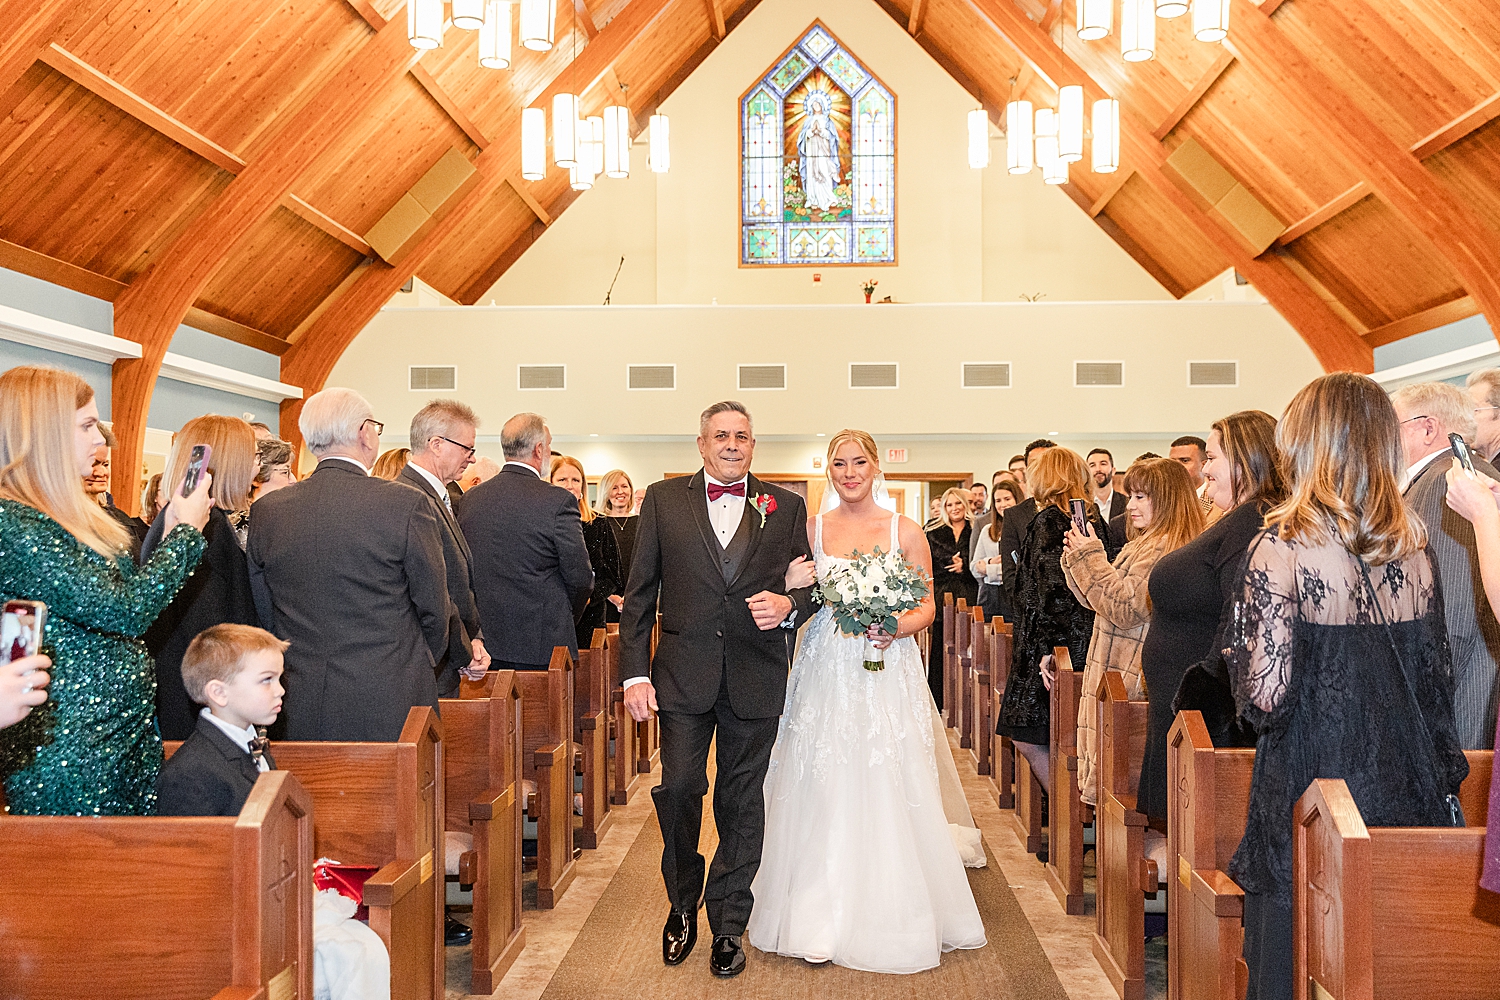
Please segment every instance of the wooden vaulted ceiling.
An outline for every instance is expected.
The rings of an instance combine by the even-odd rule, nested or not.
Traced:
[[[442,48],[421,54],[406,43],[404,0],[0,0],[9,32],[0,43],[0,264],[115,302],[116,334],[142,343],[143,358],[116,363],[113,400],[120,496],[139,461],[145,418],[161,357],[181,322],[282,355],[282,379],[315,391],[356,334],[414,273],[458,302],[474,303],[576,197],[561,170],[534,184],[519,178],[519,111],[580,87],[587,112],[626,102],[637,127],[760,0],[558,0],[557,45],[543,54],[516,47],[511,71],[478,68],[475,34],[449,28]],[[1477,0],[1233,0],[1230,40],[1220,45],[1193,41],[1185,18],[1159,23],[1157,59],[1130,65],[1119,59],[1118,36],[1086,44],[1073,35],[1074,0],[874,0],[1001,123],[1007,99],[1055,107],[1057,86],[1082,83],[1089,99],[1113,95],[1124,107],[1123,169],[1110,176],[1075,168],[1065,192],[1161,283],[1179,297],[1232,265],[1253,282],[1306,339],[1325,366],[1371,370],[1372,347],[1477,312],[1500,316],[1500,7]],[[379,259],[364,236],[436,162],[456,149],[476,170],[392,266]],[[1205,154],[1280,233],[1268,247],[1246,238],[1181,171],[1179,151]],[[293,429],[299,403],[288,403],[282,425]]]

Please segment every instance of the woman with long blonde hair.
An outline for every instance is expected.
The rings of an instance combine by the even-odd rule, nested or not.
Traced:
[[[955,603],[962,598],[970,607],[977,602],[978,584],[968,566],[973,528],[970,518],[972,495],[969,491],[955,487],[945,491],[940,498],[941,523],[925,532],[933,564],[933,596],[936,608],[946,608],[945,595],[952,594]],[[939,710],[943,708],[943,683],[941,658],[933,658],[930,668],[930,686]]]
[[[639,517],[634,511],[634,486],[628,474],[619,468],[606,473],[600,478],[595,509],[610,527],[619,554],[620,580],[622,591],[627,582],[639,524]],[[615,622],[619,620],[620,609],[612,601],[606,608],[606,622]]]
[[[102,441],[92,387],[76,375],[52,368],[21,366],[0,374],[0,595],[46,603],[48,612],[42,647],[52,660],[50,699],[0,735],[0,773],[11,812],[26,814],[141,815],[154,810],[154,783],[162,761],[161,741],[154,731],[154,671],[140,637],[194,569],[206,545],[201,532],[209,517],[211,477],[207,475],[190,496],[175,495],[159,518],[166,536],[143,567],[131,560],[126,531],[84,493],[82,482]]]
[[[581,648],[587,648],[592,640],[594,629],[606,627],[606,609],[611,607],[618,611],[623,602],[624,578],[619,551],[608,517],[597,515],[587,502],[587,478],[580,460],[571,456],[554,456],[550,467],[549,482],[573,493],[578,500],[580,518],[586,546],[595,577],[594,587],[582,616],[576,623],[577,640]]]
[[[1253,1000],[1290,1000],[1295,994],[1292,970],[1292,868],[1293,806],[1314,778],[1343,778],[1368,826],[1440,826],[1454,823],[1448,800],[1469,771],[1453,718],[1453,673],[1436,567],[1427,551],[1425,526],[1402,503],[1400,481],[1404,468],[1396,414],[1383,388],[1366,376],[1344,372],[1320,377],[1298,392],[1276,428],[1290,495],[1266,514],[1265,529],[1250,542],[1228,658],[1233,689],[1241,714],[1258,732],[1246,830],[1227,871],[1244,890],[1245,956]]]

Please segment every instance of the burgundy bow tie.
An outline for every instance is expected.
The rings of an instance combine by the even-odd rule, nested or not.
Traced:
[[[730,485],[721,485],[711,482],[707,483],[707,495],[710,502],[716,501],[726,494],[743,498],[746,494],[745,482],[741,481]]]

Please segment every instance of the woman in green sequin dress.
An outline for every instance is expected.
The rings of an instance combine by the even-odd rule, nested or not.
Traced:
[[[0,598],[44,601],[49,607],[42,648],[54,661],[49,699],[21,722],[0,732],[0,773],[11,812],[27,814],[130,815],[154,812],[154,783],[163,758],[154,723],[155,669],[139,637],[172,599],[200,559],[205,545],[201,530],[209,514],[208,476],[190,498],[175,497],[165,512],[169,533],[144,567],[136,568],[129,555],[123,528],[84,495],[81,477],[102,441],[92,389],[78,376],[55,369],[25,366],[0,374]]]

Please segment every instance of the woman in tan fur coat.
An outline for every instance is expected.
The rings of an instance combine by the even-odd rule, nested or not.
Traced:
[[[1062,567],[1069,587],[1084,606],[1093,610],[1096,616],[1083,677],[1078,720],[1078,774],[1082,801],[1097,805],[1097,692],[1105,672],[1114,669],[1123,675],[1128,696],[1135,700],[1145,696],[1141,667],[1141,650],[1151,615],[1147,584],[1152,569],[1160,558],[1194,538],[1203,528],[1203,515],[1185,468],[1171,459],[1152,459],[1132,464],[1125,476],[1129,541],[1111,565],[1100,540],[1091,533],[1085,535],[1071,529],[1065,538]]]

